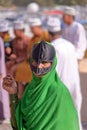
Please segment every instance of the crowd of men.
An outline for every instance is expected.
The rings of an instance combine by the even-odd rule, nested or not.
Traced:
[[[29,26],[33,35],[32,39],[31,37],[30,37],[25,34],[25,23],[22,21],[16,20],[13,24],[13,31],[15,36],[16,37],[12,39],[9,32],[9,27],[8,22],[3,20],[3,23],[1,20],[0,27],[0,120],[3,120],[3,122],[9,122],[10,118],[9,96],[9,95],[2,87],[2,83],[3,77],[5,77],[6,73],[12,75],[17,83],[18,87],[18,97],[20,100],[22,96],[25,88],[27,84],[31,81],[32,77],[32,73],[30,68],[29,63],[30,52],[34,44],[39,42],[42,41],[46,41],[51,43],[54,47],[56,51],[57,61],[57,66],[56,68],[58,75],[62,81],[68,88],[70,92],[76,108],[78,112],[80,128],[80,130],[82,130],[80,114],[81,108],[82,99],[81,90],[78,67],[79,61],[83,59],[87,48],[87,41],[85,31],[83,26],[79,23],[75,21],[76,11],[75,9],[68,7],[64,10],[64,13],[62,19],[62,23],[63,25],[61,27],[61,23],[59,19],[55,17],[49,17],[46,22],[46,30],[43,29],[41,20],[37,17],[29,19]]]

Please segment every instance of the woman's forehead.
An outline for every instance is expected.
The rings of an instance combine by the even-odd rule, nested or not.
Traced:
[[[44,60],[39,63],[51,63],[50,61],[44,61]],[[37,61],[33,59],[32,62],[38,63]]]
[[[44,41],[41,41],[41,42],[34,45],[31,51],[30,56],[30,62],[31,64],[33,60],[34,61],[39,64],[40,63],[53,63],[54,62],[55,54],[55,50],[53,46]]]

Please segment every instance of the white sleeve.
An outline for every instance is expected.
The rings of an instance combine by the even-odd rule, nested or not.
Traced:
[[[69,90],[70,92],[76,107],[78,112],[79,113],[81,109],[82,98],[81,91],[80,82],[79,78],[78,65],[76,57],[74,50],[71,51],[71,55],[68,55],[68,53],[65,53],[60,50],[61,51],[60,53],[57,49],[56,51],[56,55],[58,64],[57,62],[57,65],[56,70],[59,76],[62,81],[66,86]]]
[[[76,45],[76,49],[77,59],[82,59],[84,56],[85,52],[87,48],[87,43],[86,34],[84,29],[83,26],[79,26],[76,31],[74,39],[74,44]]]
[[[59,53],[57,50],[56,52],[57,64],[56,69],[57,73],[59,76],[62,81],[63,73],[64,61],[62,54],[63,53]]]
[[[3,78],[6,74],[5,61],[4,46],[4,44],[1,38],[0,41],[0,73],[2,73]]]

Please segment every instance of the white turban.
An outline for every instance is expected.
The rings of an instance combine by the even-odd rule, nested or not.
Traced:
[[[76,16],[77,13],[75,9],[71,7],[66,7],[64,10],[64,14],[71,15],[72,16]]]
[[[38,18],[30,18],[28,21],[30,26],[41,26],[42,24],[41,20]]]
[[[61,24],[59,19],[54,17],[52,17],[48,19],[47,24],[47,30],[50,32],[57,32],[61,30]]]
[[[0,21],[0,32],[5,32],[9,31],[9,23],[6,21]]]
[[[16,30],[21,30],[25,28],[25,25],[23,21],[20,21],[18,20],[14,22],[13,28]]]

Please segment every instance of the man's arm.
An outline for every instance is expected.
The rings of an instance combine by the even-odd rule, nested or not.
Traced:
[[[79,26],[77,29],[74,40],[74,42],[76,46],[76,51],[77,57],[80,61],[84,56],[85,52],[87,48],[87,43],[86,34],[84,29],[83,26]]]

